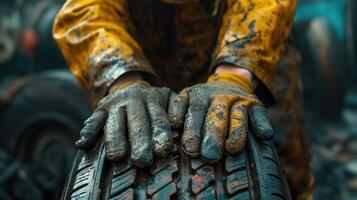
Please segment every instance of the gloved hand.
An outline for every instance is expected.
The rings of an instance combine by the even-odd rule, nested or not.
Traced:
[[[95,145],[104,125],[104,143],[106,155],[109,160],[118,161],[127,155],[130,142],[131,151],[130,156],[133,164],[139,167],[145,167],[151,165],[153,161],[153,149],[156,155],[163,157],[169,154],[172,148],[172,140],[170,126],[166,112],[166,108],[170,92],[169,88],[163,88],[151,87],[146,81],[138,81],[125,87],[117,89],[113,92],[109,94],[100,101],[96,110],[89,119],[85,122],[84,127],[81,131],[80,135],[80,139],[76,142],[76,146],[85,150],[91,149]]]
[[[218,162],[222,156],[224,148],[230,153],[235,154],[240,153],[243,149],[246,141],[248,130],[248,119],[254,132],[258,138],[266,140],[273,138],[274,133],[271,124],[267,117],[265,108],[258,98],[254,95],[252,83],[237,75],[232,73],[222,73],[213,75],[208,79],[207,83],[201,84],[186,88],[177,95],[170,104],[168,113],[171,124],[176,128],[181,127],[184,122],[184,127],[181,144],[185,153],[191,157],[196,157],[200,155],[204,159],[209,162]]]

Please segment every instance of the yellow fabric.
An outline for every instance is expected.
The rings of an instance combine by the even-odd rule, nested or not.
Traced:
[[[221,81],[231,83],[238,85],[250,93],[253,93],[253,84],[249,79],[248,81],[245,77],[232,73],[220,73],[218,74],[214,74],[209,77],[207,81],[207,83],[213,82],[216,81]]]
[[[204,77],[194,78],[208,72],[204,70],[211,53],[209,49],[214,43],[214,37],[218,37],[211,64],[212,68],[221,63],[230,63],[250,70],[266,87],[270,88],[270,81],[290,29],[297,0],[231,0],[211,1],[212,5],[219,1],[223,15],[217,14],[216,18],[222,21],[220,28],[213,22],[212,13],[217,8],[208,9],[203,1],[194,1],[183,4],[169,5],[178,7],[172,11],[176,18],[170,23],[161,23],[159,27],[155,27],[159,18],[152,18],[148,14],[155,15],[155,9],[142,16],[140,9],[133,9],[131,17],[128,13],[128,0],[67,0],[54,22],[53,33],[73,73],[79,80],[84,87],[92,96],[94,101],[103,97],[106,93],[109,86],[120,76],[129,71],[141,71],[153,79],[155,73],[143,51],[137,39],[142,38],[141,43],[147,43],[146,50],[155,61],[155,70],[159,70],[161,77],[165,83],[174,80],[171,86],[178,80],[186,80],[191,84],[196,80],[203,80]],[[173,56],[164,55],[167,51],[162,49],[162,54],[151,56],[150,51],[154,52],[167,47],[160,44],[169,41],[161,29],[156,31],[157,28],[169,28],[174,25],[176,41],[173,47],[179,49],[171,51]],[[139,0],[130,0],[131,4],[143,5],[150,7],[159,4],[155,1],[149,4]],[[177,62],[169,62],[170,58],[177,55]],[[168,62],[161,63],[160,57],[166,57]],[[137,20],[134,28],[132,18],[141,18]],[[162,12],[169,12],[168,8],[162,7]],[[152,20],[149,27],[143,22]],[[170,75],[181,74],[176,79]],[[219,29],[219,37],[215,33],[215,29]],[[192,57],[191,61],[186,61],[185,57]],[[141,22],[144,28],[138,29]],[[160,19],[165,22],[166,16]],[[187,70],[184,62],[187,62]]]
[[[174,4],[178,4],[187,3],[201,1],[199,0],[161,0],[161,1]]]
[[[144,58],[141,48],[128,31],[131,25],[128,19],[128,15],[125,9],[126,1],[122,0],[67,0],[56,18],[53,28],[53,35],[57,42],[61,50],[63,55],[74,75],[91,95],[94,101],[97,101],[105,95],[109,86],[121,75],[126,72],[122,70],[117,70],[118,66],[111,65],[115,60],[123,65],[122,68],[130,67],[140,71],[152,72],[149,62]]]
[[[240,67],[245,68],[250,71],[262,82],[270,89],[272,77],[282,53],[292,25],[294,14],[298,0],[227,0],[227,10],[223,18],[217,46],[215,52],[214,60],[213,64],[216,65],[223,62],[234,64]]]

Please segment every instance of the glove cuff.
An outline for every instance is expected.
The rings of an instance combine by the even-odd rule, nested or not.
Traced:
[[[151,85],[147,82],[143,80],[128,80],[119,84],[113,85],[110,90],[110,93],[112,93],[116,91],[120,90],[129,86],[136,83],[140,83],[144,84],[148,86],[149,86]]]
[[[249,80],[242,76],[238,74],[233,73],[229,73],[223,72],[225,73],[214,74],[208,77],[210,78],[207,79],[207,83],[216,82],[214,81],[219,81],[231,83],[237,85],[241,87],[245,90],[250,93],[253,93],[253,83]]]

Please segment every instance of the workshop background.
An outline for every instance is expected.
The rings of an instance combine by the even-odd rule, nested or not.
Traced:
[[[85,119],[91,112],[91,106],[87,97],[70,73],[51,35],[51,29],[54,18],[64,1],[60,0],[0,0],[0,199],[59,199],[64,182],[69,171],[76,151],[73,144]],[[324,199],[337,200],[351,200],[357,198],[357,70],[356,65],[357,29],[357,2],[353,0],[300,0],[292,33],[294,42],[301,55],[301,75],[304,87],[305,121],[313,146],[313,155],[315,182],[314,195],[316,200]]]

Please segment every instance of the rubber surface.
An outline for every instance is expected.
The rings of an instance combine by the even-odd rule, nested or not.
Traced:
[[[60,199],[66,176],[70,171],[77,151],[73,144],[76,138],[78,138],[84,120],[89,116],[92,111],[91,105],[87,97],[74,78],[68,70],[52,70],[47,72],[36,73],[22,78],[14,79],[8,83],[0,82],[0,93],[4,94],[4,106],[0,111],[0,149],[15,161],[21,163],[20,167],[13,172],[21,172],[18,178],[15,173],[11,174],[10,179],[0,178],[0,182],[10,198],[15,199],[34,199],[38,200],[47,199]],[[24,175],[22,171],[29,173]],[[0,197],[1,200],[5,199]]]
[[[133,168],[128,160],[118,163],[109,163],[105,158],[103,145],[99,146],[91,152],[86,154],[82,151],[79,151],[71,173],[62,197],[62,199],[84,199],[88,200],[101,199],[195,199],[237,199],[241,200],[256,199],[269,199],[286,200],[291,199],[286,180],[280,165],[272,142],[257,142],[253,136],[249,133],[248,143],[244,152],[240,155],[234,156],[226,154],[221,162],[212,166],[199,159],[190,159],[183,155],[180,149],[176,147],[173,154],[169,156],[166,160],[157,160],[151,168],[147,169],[139,169]]]

